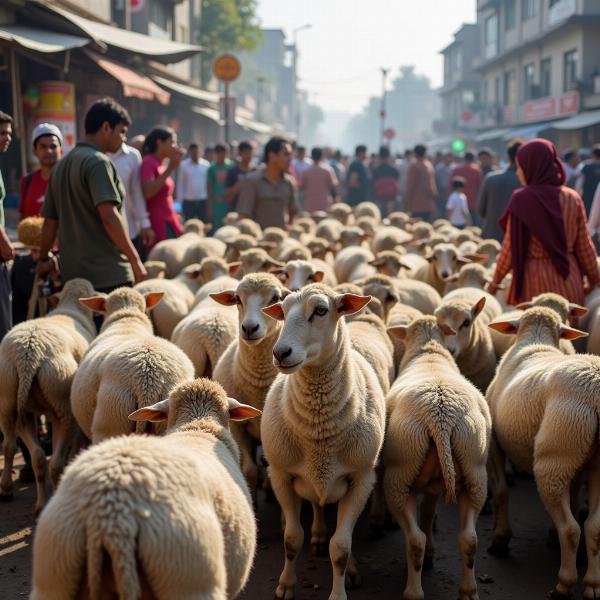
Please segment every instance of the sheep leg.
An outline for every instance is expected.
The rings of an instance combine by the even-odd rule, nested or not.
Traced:
[[[269,471],[274,492],[281,507],[285,524],[284,534],[285,562],[275,593],[276,599],[293,600],[295,596],[294,589],[297,581],[296,572],[296,560],[304,540],[304,532],[300,521],[301,499],[295,492],[289,475],[270,466]]]
[[[583,581],[584,583],[584,591],[583,596],[587,599],[600,599],[600,454],[597,453],[595,458],[590,467],[588,477],[589,514],[584,525],[585,540],[587,549],[588,565],[587,571]]]
[[[478,511],[474,507],[467,492],[463,491],[459,496],[458,503],[460,522],[459,526],[458,541],[459,550],[463,564],[463,571],[459,591],[459,600],[478,600],[477,587],[474,572],[474,562],[477,549],[477,537],[475,523]]]
[[[374,471],[370,471],[365,475],[359,476],[352,480],[345,496],[340,499],[338,506],[336,530],[330,541],[329,550],[333,573],[333,585],[329,600],[346,600],[345,580],[347,568],[351,586],[356,587],[361,583],[355,564],[350,562],[351,556],[352,535],[356,522],[364,508],[372,491],[375,480]]]
[[[45,453],[39,441],[37,433],[37,421],[34,413],[28,413],[19,416],[18,433],[26,445],[31,457],[31,461],[35,476],[36,482],[37,499],[34,510],[35,515],[39,514],[44,506],[46,501],[46,491],[45,487],[46,479],[47,462]]]
[[[0,482],[0,501],[5,501],[12,500],[13,496],[12,467],[13,468],[14,457],[17,449],[16,438],[16,433],[14,423],[4,421],[2,431],[4,436],[3,445],[4,465]]]
[[[58,486],[59,480],[67,460],[68,455],[72,445],[75,441],[77,434],[77,427],[73,418],[66,417],[55,419],[52,423],[52,454],[49,465],[50,469],[50,476],[54,489]]]
[[[439,497],[439,494],[425,494],[420,506],[420,529],[425,532],[426,538],[425,554],[423,564],[423,569],[428,570],[432,568],[435,551],[433,535],[433,527],[435,519]]]
[[[405,502],[390,508],[399,522],[404,533],[408,568],[408,572],[407,581],[403,596],[404,600],[424,600],[424,594],[421,581],[421,574],[426,544],[426,535],[419,527],[417,517],[417,499],[415,492],[410,492],[405,498]]]
[[[371,530],[374,536],[378,537],[382,536],[385,522],[385,506],[383,482],[385,472],[382,458],[381,457],[379,463],[376,468],[376,482],[371,497],[371,504],[369,516],[369,522]]]
[[[240,450],[241,464],[241,469],[250,489],[255,505],[256,501],[258,480],[258,468],[254,460],[255,452],[255,448],[254,441],[246,430],[244,424],[240,424],[232,422],[230,427],[234,437],[238,444]]]
[[[494,536],[488,552],[496,556],[507,556],[509,550],[508,546],[512,536],[512,532],[510,526],[508,508],[508,489],[505,470],[506,458],[504,453],[494,435],[492,434],[489,453],[488,466],[489,483],[491,488],[493,509],[493,526]]]
[[[316,556],[326,556],[328,538],[327,533],[327,528],[325,520],[325,516],[324,507],[312,502],[313,515],[313,519],[311,531],[311,546],[312,554]]]

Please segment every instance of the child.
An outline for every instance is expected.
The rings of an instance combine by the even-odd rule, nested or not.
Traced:
[[[452,180],[452,187],[453,191],[449,197],[446,206],[448,219],[452,225],[459,229],[463,229],[466,225],[471,223],[471,219],[467,202],[467,198],[463,191],[466,185],[466,180],[462,177],[454,177]]]

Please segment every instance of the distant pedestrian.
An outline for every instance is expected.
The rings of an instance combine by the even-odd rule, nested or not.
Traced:
[[[445,216],[446,212],[447,190],[447,182],[454,165],[454,155],[447,151],[441,158],[435,167],[435,172],[436,184],[438,192],[437,200],[438,210],[437,216],[441,218]]]
[[[585,294],[598,285],[599,277],[595,250],[586,227],[585,207],[579,194],[565,185],[565,173],[555,147],[548,140],[537,139],[524,143],[520,148],[516,157],[518,175],[524,187],[514,191],[501,224],[506,232],[489,292],[494,294],[507,273],[512,271],[513,276],[507,296],[507,303],[514,305],[546,292],[553,292],[561,295],[573,303],[584,304]]]
[[[193,143],[188,146],[188,157],[183,160],[179,166],[176,189],[176,199],[181,202],[184,221],[194,218],[200,219],[203,221],[207,221],[207,204],[208,196],[207,187],[208,171],[211,164],[200,156],[200,150],[198,144]]]
[[[126,110],[109,97],[94,103],[85,116],[85,137],[56,166],[52,172],[41,213],[44,218],[40,248],[40,255],[36,270],[40,276],[52,271],[53,263],[49,254],[58,234],[60,270],[63,282],[79,277],[88,279],[97,291],[107,293],[118,287],[141,281],[146,277],[146,271],[135,248],[130,240],[122,218],[124,190],[116,169],[107,154],[118,152],[125,140],[130,118]]]
[[[351,206],[355,206],[361,202],[368,200],[369,182],[369,174],[365,162],[367,158],[367,147],[364,145],[357,145],[355,151],[355,158],[350,164],[347,171],[347,186],[346,201]]]
[[[12,326],[11,307],[11,290],[8,269],[6,264],[14,258],[15,252],[11,243],[5,230],[5,225],[3,205],[6,194],[2,174],[0,171],[0,341]],[[0,153],[5,153],[8,149],[12,140],[13,131],[12,127],[13,121],[12,116],[0,111]]]
[[[401,202],[401,208],[406,211],[406,187],[408,170],[414,158],[412,149],[406,149],[398,166],[399,176],[399,182]],[[447,185],[447,180],[444,184],[444,199],[443,204],[445,207],[445,202],[446,196],[445,192]]]
[[[236,211],[241,185],[241,179],[254,170],[252,163],[254,149],[251,143],[247,141],[242,141],[238,146],[238,161],[231,167],[227,173],[225,184],[226,192],[226,200],[231,211]]]
[[[505,171],[490,173],[483,182],[478,200],[477,211],[482,223],[482,238],[494,238],[501,243],[505,233],[500,225],[500,219],[504,213],[512,195],[513,191],[521,187],[521,183],[516,173],[517,168],[515,162],[517,153],[522,143],[518,140],[511,143],[507,149],[509,165]]]
[[[332,168],[335,174],[338,181],[338,195],[341,195],[341,192],[346,180],[346,168],[343,163],[343,159],[342,154],[340,150],[336,150],[334,151],[330,151],[330,158],[328,159],[328,163]]]
[[[208,221],[213,225],[213,231],[221,227],[225,216],[229,211],[229,207],[225,195],[225,184],[228,170],[233,166],[232,161],[227,157],[228,153],[227,146],[218,143],[215,147],[215,160],[208,169],[207,185],[208,195],[208,208],[207,215]]]
[[[490,173],[494,172],[498,170],[495,163],[495,153],[491,149],[487,148],[481,148],[478,153],[478,157],[480,169],[484,177]]]
[[[581,157],[579,152],[573,149],[568,149],[563,155],[563,165],[566,175],[566,185],[571,188],[575,189],[579,172],[578,167],[581,162]]]
[[[336,195],[336,189],[338,185],[338,180],[331,166],[323,160],[323,152],[321,148],[315,147],[311,153],[312,163],[310,167],[303,172],[300,178],[299,187],[304,193],[304,210],[309,212],[324,211],[331,205]]]
[[[214,161],[216,156],[214,147],[206,147],[204,151],[204,159],[211,165]]]
[[[476,211],[479,190],[483,181],[483,175],[480,168],[476,163],[474,154],[471,152],[465,152],[462,164],[458,165],[451,171],[447,186],[449,193],[452,191],[452,180],[456,177],[463,177],[466,182],[465,193],[467,197],[469,208],[473,223],[477,224],[478,222]]]
[[[288,172],[291,161],[292,151],[291,144],[281,137],[273,137],[267,143],[264,150],[264,166],[256,171],[248,174],[242,179],[238,207],[239,217],[249,217],[258,223],[263,229],[270,226],[284,228],[292,222],[299,209],[295,181]]]
[[[392,162],[390,151],[388,147],[382,146],[379,152],[379,164],[373,169],[372,176],[372,198],[378,205],[384,217],[395,210],[395,204],[399,194],[399,171],[391,164]]]
[[[424,145],[420,144],[414,147],[414,160],[411,162],[407,172],[404,208],[414,217],[431,223],[437,211],[436,201],[438,192],[435,178],[435,174],[433,166],[427,158],[427,149]]]
[[[172,128],[164,126],[156,126],[146,137],[144,149],[146,153],[140,169],[143,193],[146,200],[152,228],[155,234],[154,243],[170,238],[178,237],[183,231],[179,217],[174,209],[173,194],[175,186],[171,176],[179,166],[184,156],[184,152],[177,142],[177,135]]]
[[[312,166],[312,161],[306,157],[306,148],[303,146],[298,146],[296,149],[296,155],[292,162],[293,167],[299,182],[304,172],[305,171]]]
[[[453,192],[449,196],[446,205],[446,217],[455,228],[462,229],[471,222],[466,195],[464,194],[465,182],[464,178],[460,177],[455,177],[452,183]]]
[[[600,182],[600,145],[594,146],[590,160],[586,162],[581,169],[579,178],[576,187],[577,191],[581,194],[586,208],[586,214],[589,215],[595,192],[597,187]]]
[[[61,131],[56,125],[49,123],[42,123],[35,127],[32,136],[32,143],[33,153],[39,163],[39,169],[24,176],[21,181],[19,212],[21,219],[39,215],[42,207],[50,176],[53,169],[62,156],[62,147],[63,139]]]

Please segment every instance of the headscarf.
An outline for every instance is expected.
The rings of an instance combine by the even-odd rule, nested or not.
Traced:
[[[527,183],[526,187],[514,191],[506,210],[499,223],[506,232],[509,214],[511,218],[511,249],[516,298],[520,299],[523,288],[525,268],[530,236],[534,235],[541,243],[549,255],[554,267],[563,278],[567,278],[570,272],[565,227],[560,204],[560,190],[566,179],[565,172],[555,147],[551,142],[543,139],[534,139],[523,144],[517,153],[516,160],[523,172]]]

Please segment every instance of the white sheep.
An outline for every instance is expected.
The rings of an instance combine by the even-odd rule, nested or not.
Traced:
[[[188,246],[184,255],[181,268],[194,264],[199,263],[206,257],[211,256],[224,257],[227,249],[227,244],[215,237],[204,237],[196,240]]]
[[[213,300],[225,306],[238,306],[239,335],[228,347],[216,365],[213,374],[213,379],[219,382],[230,396],[234,396],[241,401],[262,410],[267,393],[278,372],[273,364],[272,351],[280,329],[279,323],[263,314],[262,309],[279,301],[289,292],[274,275],[266,273],[247,274],[235,288],[211,295]],[[254,494],[257,487],[258,471],[255,460],[256,447],[260,440],[260,419],[251,422],[233,426],[232,432],[240,447],[242,470]]]
[[[45,317],[26,321],[15,326],[7,333],[0,344],[0,428],[4,437],[3,443],[4,461],[2,476],[0,480],[0,500],[12,497],[12,468],[18,434],[23,439],[30,453],[36,480],[37,497],[35,511],[39,512],[45,503],[46,456],[39,442],[36,416],[43,412],[52,422],[52,456],[50,462],[50,474],[53,485],[57,485],[69,453],[78,449],[80,434],[68,401],[72,381],[79,363],[96,333],[91,311],[79,304],[79,297],[95,294],[91,283],[83,279],[73,279],[66,283],[60,297],[57,308]]]
[[[332,268],[326,263],[316,258],[311,260],[291,260],[286,263],[284,267],[270,271],[279,276],[281,279],[291,291],[296,291],[305,286],[311,283],[322,282],[330,287],[335,287],[338,283]]]
[[[378,222],[381,222],[381,212],[378,206],[373,202],[368,201],[364,201],[356,205],[354,209],[354,215],[357,220],[362,217],[369,217],[374,219]]]
[[[71,409],[84,434],[95,443],[109,437],[130,433],[135,430],[127,417],[132,411],[165,398],[176,384],[192,378],[194,374],[193,365],[185,354],[171,342],[153,335],[151,322],[145,312],[153,308],[162,298],[162,293],[149,293],[144,296],[131,288],[118,288],[107,296],[102,295],[79,299],[82,304],[105,316],[100,333],[90,346],[79,366],[71,387]]]
[[[259,224],[249,218],[244,218],[237,221],[236,226],[242,234],[249,235],[253,237],[257,240],[261,239],[262,235],[262,230]]]
[[[339,251],[335,258],[334,266],[335,274],[339,283],[352,282],[369,276],[375,273],[376,269],[369,264],[375,257],[369,249],[359,246],[349,246]]]
[[[343,202],[336,202],[329,207],[327,211],[330,216],[340,222],[345,226],[353,224],[353,213],[352,208]]]
[[[553,597],[570,597],[577,582],[576,558],[581,529],[571,509],[571,486],[581,476],[587,481],[589,496],[589,515],[584,524],[585,537],[588,554],[588,568],[584,580],[583,598],[590,599],[600,596],[600,463],[598,457],[598,425],[600,421],[600,358],[592,355],[565,355],[559,350],[558,339],[575,339],[587,334],[564,325],[556,311],[543,307],[535,307],[525,311],[519,319],[496,321],[489,326],[501,332],[516,334],[516,342],[503,358],[486,396],[492,415],[494,426],[489,469],[494,509],[494,535],[490,552],[506,555],[511,534],[508,513],[508,491],[505,478],[505,462],[507,458],[518,468],[534,474],[538,491],[558,533],[561,551],[561,564]]]
[[[239,268],[232,272],[237,278],[241,279],[244,275],[261,272],[268,272],[272,269],[276,268],[280,268],[284,266],[284,264],[271,258],[263,248],[253,248],[242,252],[241,251],[239,258]]]
[[[330,243],[338,242],[343,228],[344,227],[340,221],[334,218],[325,218],[318,223],[315,232],[315,237],[324,238]]]
[[[409,326],[394,328],[393,333],[405,340],[406,348],[399,375],[386,398],[388,421],[383,457],[385,467],[384,490],[388,507],[404,531],[409,575],[403,597],[415,600],[424,598],[421,582],[422,568],[433,560],[434,549],[432,531],[438,497],[444,492],[447,500],[457,502],[460,517],[458,545],[463,567],[459,591],[459,600],[474,600],[478,599],[474,568],[477,545],[476,520],[486,499],[487,485],[486,465],[491,429],[490,413],[482,394],[460,374],[452,358],[443,345],[443,336],[433,316],[426,316],[418,319]],[[426,494],[421,506],[421,525],[417,518],[417,495]]]
[[[456,247],[451,244],[441,243],[435,245],[431,253],[426,256],[429,264],[418,269],[414,275],[415,279],[422,281],[430,285],[436,289],[438,293],[443,294],[446,284],[446,279],[459,269],[461,265],[471,262],[468,258],[460,256]]]
[[[285,521],[285,566],[275,593],[276,598],[293,598],[296,581],[295,564],[304,536],[300,518],[301,498],[310,500],[315,514],[310,541],[315,549],[324,544],[327,536],[323,515],[323,505],[339,502],[337,526],[329,545],[333,576],[333,585],[329,600],[346,600],[345,575],[354,583],[358,576],[351,552],[352,533],[356,522],[366,503],[375,482],[375,467],[383,440],[385,421],[384,396],[371,365],[352,348],[343,316],[357,312],[367,304],[370,297],[336,293],[321,284],[313,284],[287,296],[283,302],[264,309],[265,313],[285,323],[273,351],[274,361],[280,371],[265,401],[261,430],[264,454],[269,463],[269,473],[274,492],[281,506]]]
[[[227,262],[231,262],[239,260],[241,252],[257,247],[257,240],[252,236],[244,234],[240,234],[226,243],[226,251],[224,257]]]
[[[396,250],[383,250],[385,251],[378,252],[374,260],[370,264],[376,268],[377,272],[394,278],[406,278],[406,271],[411,271],[412,267],[406,263],[403,262],[403,254],[402,254]]]
[[[388,250],[394,250],[397,246],[401,246],[411,241],[412,239],[412,235],[401,229],[391,226],[383,226],[378,229],[375,234],[371,243],[371,248],[376,255],[380,252]]]
[[[235,271],[239,268],[240,262],[229,263],[218,257],[206,257],[200,264],[199,268],[189,275],[194,276],[201,285],[194,297],[192,307],[196,306],[205,299],[212,293],[230,288],[237,285],[238,280],[231,276],[230,273]]]
[[[137,436],[113,438],[93,447],[78,456],[66,470],[57,492],[41,515],[34,537],[32,600],[51,600],[86,597],[152,598],[158,600],[180,598],[222,600],[237,597],[248,579],[256,547],[256,525],[248,489],[239,468],[239,451],[228,429],[228,420],[245,420],[261,413],[228,397],[216,382],[200,379],[177,386],[165,401],[134,411],[130,418],[137,421],[168,421],[167,436]]]

